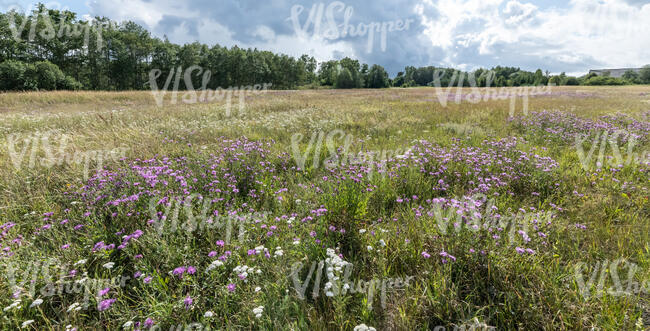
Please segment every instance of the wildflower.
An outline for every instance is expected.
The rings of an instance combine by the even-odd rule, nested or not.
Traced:
[[[187,269],[183,266],[175,268],[172,272],[172,275],[177,276],[180,278],[182,278],[182,276],[185,272],[186,270]]]
[[[236,287],[237,286],[233,283],[230,283],[227,287],[228,291],[233,292],[235,291]]]
[[[208,272],[213,269],[219,266],[222,266],[223,264],[223,262],[219,260],[215,260],[206,268],[206,272]]]
[[[107,299],[102,301],[101,301],[98,306],[98,310],[101,312],[102,311],[104,311],[111,307],[114,302],[117,300],[115,299]]]
[[[368,247],[367,245],[367,250],[369,251],[373,251],[374,248],[373,247],[369,245]]]
[[[107,269],[112,269],[114,267],[115,263],[113,262],[109,262],[107,263],[106,263],[102,266]]]
[[[106,287],[108,288],[105,288],[99,291],[98,296],[101,297],[105,295],[110,291],[110,287]]]
[[[81,307],[79,303],[76,302],[72,304],[68,307],[67,312],[69,312],[73,310],[77,311],[81,309]]]
[[[184,302],[186,310],[190,310],[189,309],[193,302],[193,300],[190,296],[189,294],[184,300]]]
[[[353,331],[375,331],[377,330],[373,327],[370,327],[364,324],[361,324],[354,327]]]
[[[21,328],[25,328],[34,322],[34,320],[28,320],[26,321],[21,324]]]
[[[147,328],[151,328],[154,324],[154,320],[150,318],[147,318],[144,323],[144,326]]]
[[[3,309],[5,312],[10,310],[14,308],[19,309],[22,307],[20,305],[21,301],[20,299],[19,299],[15,301],[10,305],[8,306]]]
[[[254,313],[256,318],[261,318],[264,308],[263,306],[259,306],[253,309],[253,313]]]
[[[515,248],[517,253],[519,254],[523,254],[525,251],[524,249],[520,247],[517,247]]]
[[[448,258],[453,261],[456,261],[456,258],[453,256],[449,254],[443,250],[440,254],[440,256],[445,257],[443,258]],[[446,263],[445,259],[443,259],[443,263]]]
[[[146,276],[148,277],[145,277],[143,281],[144,281],[145,284],[149,284],[151,282],[152,278],[151,276]]]
[[[43,303],[43,300],[39,298],[39,299],[34,300],[30,306],[30,308],[32,308],[38,306]]]
[[[195,267],[191,266],[190,265],[187,269],[187,273],[191,275],[195,274],[196,272],[196,271]]]
[[[136,279],[141,277],[142,276],[142,272],[138,271],[136,272],[135,272],[133,277]]]
[[[261,286],[260,288],[259,286],[254,289],[255,292],[259,292],[261,290]]]
[[[423,257],[427,259],[430,258],[430,254],[425,251],[424,250],[421,254]]]
[[[130,328],[133,324],[133,322],[132,321],[128,321],[124,323],[122,327],[125,329]]]
[[[88,261],[85,259],[83,259],[78,261],[73,265],[75,266],[84,264]]]

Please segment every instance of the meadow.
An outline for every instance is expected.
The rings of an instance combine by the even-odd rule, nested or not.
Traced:
[[[0,94],[0,322],[2,330],[203,329],[308,330],[444,330],[465,329],[642,330],[650,326],[650,205],[648,198],[650,156],[650,86],[600,87],[554,87],[547,93],[529,97],[527,111],[518,96],[513,110],[510,99],[466,100],[471,89],[453,90],[442,103],[434,88],[268,91],[232,101],[158,104],[150,92],[39,92]]]

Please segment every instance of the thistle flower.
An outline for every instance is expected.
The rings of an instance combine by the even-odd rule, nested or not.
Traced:
[[[186,295],[188,296],[184,299],[185,309],[188,311],[193,302],[193,299],[189,296],[191,295]]]
[[[98,310],[101,312],[102,311],[104,311],[111,307],[114,302],[117,300],[115,299],[107,299],[102,301],[101,301],[98,306]]]

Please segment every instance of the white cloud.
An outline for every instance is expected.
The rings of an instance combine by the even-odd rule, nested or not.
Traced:
[[[640,7],[631,5],[622,0],[606,0],[602,1],[582,0],[573,0],[568,3],[567,8],[553,8],[542,10],[530,3],[523,3],[513,0],[504,4],[501,0],[478,1],[474,0],[440,0],[435,3],[425,0],[419,13],[423,23],[426,27],[425,33],[432,45],[441,47],[446,54],[445,62],[457,65],[463,64],[466,59],[457,58],[458,48],[476,48],[479,55],[497,57],[505,44],[509,50],[518,49],[519,54],[527,54],[550,62],[546,66],[552,65],[554,61],[569,64],[579,64],[584,61],[595,61],[611,66],[637,66],[645,64],[650,58],[650,33],[650,3]],[[430,15],[431,9],[439,16]]]

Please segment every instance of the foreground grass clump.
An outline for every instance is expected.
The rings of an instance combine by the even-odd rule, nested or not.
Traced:
[[[248,102],[245,113],[225,118],[221,104],[178,105],[156,108],[140,93],[108,95],[83,92],[72,111],[55,108],[58,96],[24,95],[26,109],[11,109],[5,116],[4,132],[19,135],[13,151],[29,146],[30,128],[69,134],[71,143],[57,153],[125,147],[127,156],[108,160],[84,179],[84,162],[42,166],[18,162],[8,148],[0,153],[4,209],[0,209],[3,280],[0,284],[3,328],[64,329],[141,329],[189,326],[218,329],[352,329],[363,324],[380,329],[432,329],[438,326],[488,325],[502,329],[581,328],[642,329],[648,309],[649,272],[648,229],[648,131],[647,104],[636,88],[594,89],[591,98],[566,99],[571,88],[531,99],[531,113],[508,117],[508,101],[450,104],[444,108],[430,101],[434,92],[428,89],[369,91],[311,91],[270,93]],[[320,151],[309,139],[338,129],[352,138],[324,141]],[[92,111],[78,110],[94,100],[105,100]],[[45,103],[42,113],[29,113],[31,105]],[[46,152],[36,149],[36,160],[47,158]],[[15,107],[15,97],[8,96],[7,107]]]

